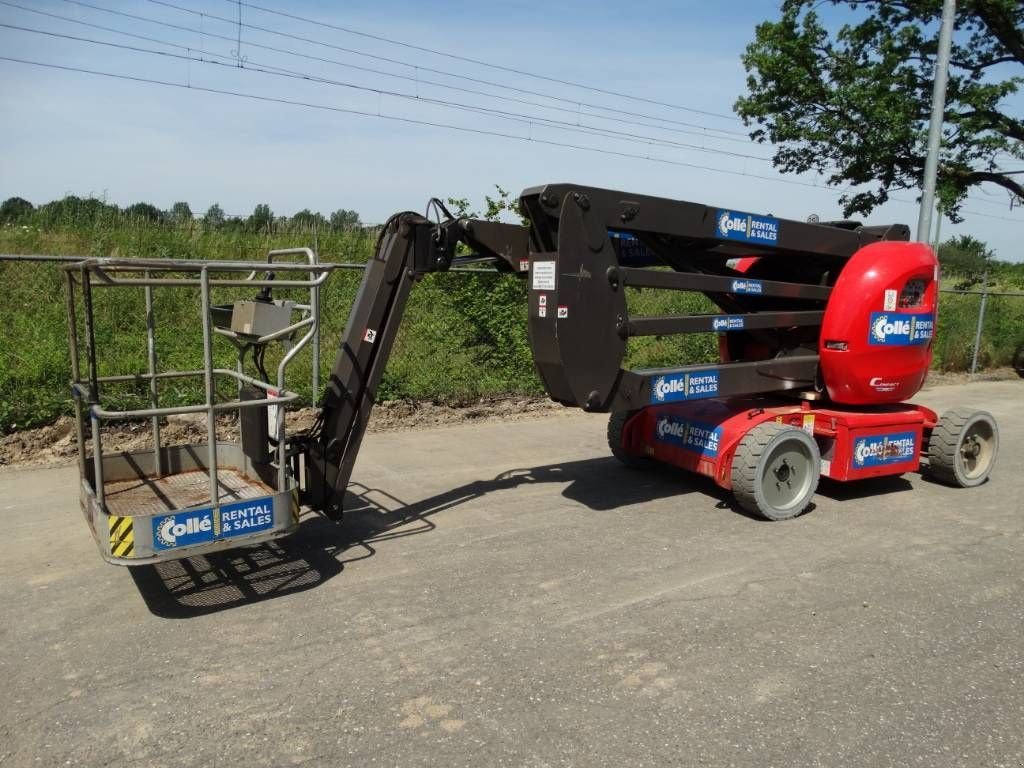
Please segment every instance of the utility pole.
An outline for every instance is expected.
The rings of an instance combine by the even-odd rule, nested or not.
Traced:
[[[935,76],[928,142],[928,151],[925,168],[917,237],[918,242],[927,242],[931,233],[932,212],[935,206],[935,195],[938,161],[944,119],[945,101],[952,33],[954,24],[956,7],[955,0],[944,0],[935,72]]]

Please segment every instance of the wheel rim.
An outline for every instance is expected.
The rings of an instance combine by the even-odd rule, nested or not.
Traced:
[[[995,448],[995,435],[991,424],[984,420],[978,420],[967,427],[962,437],[957,455],[957,462],[964,476],[968,479],[975,479],[986,474],[991,464]]]
[[[774,509],[781,512],[790,510],[804,499],[813,479],[811,449],[801,441],[792,438],[779,442],[767,456],[761,480],[762,495],[766,503]]]

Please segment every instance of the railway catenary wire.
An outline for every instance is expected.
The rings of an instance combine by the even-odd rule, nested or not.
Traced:
[[[699,109],[692,107],[639,96],[545,75],[457,54],[410,43],[303,16],[239,0],[223,0],[234,6],[239,6],[262,12],[361,37],[488,68],[508,73],[524,76],[618,98],[623,98],[676,110],[732,121],[741,121],[734,115]],[[169,3],[158,0],[148,0],[156,4],[174,7]]]
[[[657,137],[556,120],[539,115],[529,115],[366,86],[332,79],[249,60],[240,68],[232,57],[196,48],[188,48],[189,53],[181,54],[26,27],[0,22],[0,28],[30,33],[92,45],[105,46],[130,52],[178,59],[200,64],[217,66],[335,86],[438,106],[443,108],[488,115],[526,125],[541,125],[568,132],[602,136],[694,151],[722,156],[765,162],[772,161],[767,157],[665,139]],[[153,40],[158,43],[171,46],[176,44]],[[223,61],[202,58],[210,55]]]
[[[498,100],[527,104],[557,111],[575,114],[578,120],[583,116],[626,124],[631,124],[683,134],[698,135],[705,139],[721,141],[733,141],[747,143],[749,139],[739,139],[730,137],[713,135],[708,131],[719,131],[724,130],[675,121],[669,121],[684,125],[691,125],[700,129],[699,131],[690,131],[659,126],[644,122],[582,112],[582,103],[558,97],[541,94],[545,98],[559,99],[578,105],[576,110],[544,104],[505,95],[499,95],[423,79],[418,76],[419,66],[407,63],[402,64],[417,69],[417,77],[411,77],[360,66],[265,45],[246,40],[247,46],[269,50],[320,62],[329,63],[362,71],[405,80],[424,85],[429,85],[482,96]],[[25,11],[55,18],[77,24],[139,39],[148,40],[159,44],[176,47],[186,50],[195,50],[192,46],[159,40],[149,37],[88,22],[19,5],[8,0],[0,0],[0,4]],[[96,6],[80,0],[64,0],[70,3],[88,8],[185,31],[200,35],[235,42],[233,38],[200,29],[184,27],[159,20]],[[615,131],[597,126],[587,126],[576,124],[577,132],[594,135],[607,135],[613,138],[617,136],[640,139],[649,145],[676,146],[687,149],[698,149],[694,146],[653,137],[647,137],[623,131]],[[240,23],[233,20],[211,15],[158,0],[149,0],[157,4],[197,15],[203,18],[211,18],[232,24]],[[522,116],[524,120],[534,123],[546,124],[550,127],[558,129],[559,123],[567,128],[573,124],[546,118]],[[969,202],[1004,208],[1008,203],[968,195]],[[381,37],[380,40],[413,49],[420,49],[439,55],[446,55],[442,52]],[[241,4],[263,12],[274,13],[286,18],[292,15],[261,6],[250,4]],[[490,114],[511,119],[519,119],[518,115],[500,110],[489,110]],[[362,34],[355,30],[323,22],[322,26],[356,34]],[[743,153],[730,153],[724,150],[717,151],[710,148],[697,150],[706,151],[722,155],[741,156]],[[464,110],[475,112],[488,111],[488,108],[465,105],[461,105]],[[204,52],[208,55],[238,63],[237,57],[230,57],[210,52]],[[633,114],[600,105],[593,105],[597,109],[615,111],[624,114]],[[746,156],[746,159],[771,162],[771,158],[756,156]],[[281,68],[271,67],[273,69],[298,75],[303,74]],[[295,18],[313,24],[320,22],[302,17]],[[373,39],[380,37],[366,33],[361,35]],[[898,202],[912,202],[893,197]],[[451,58],[459,59],[458,55],[452,53]],[[590,88],[590,90],[601,92],[600,88]],[[651,119],[666,120],[660,117],[651,117]],[[237,5],[237,0],[226,0]],[[495,69],[504,69],[499,65],[495,65]],[[272,34],[277,34],[272,30],[265,30]],[[323,82],[330,82],[327,78],[322,78]],[[497,83],[499,87],[507,87]],[[336,84],[350,86],[350,84]],[[585,88],[590,87],[577,84]],[[315,75],[308,78],[313,79]]]
[[[185,83],[103,71],[86,68],[0,55],[0,61],[5,61],[56,70],[86,74],[114,79],[260,101],[373,118],[443,129],[590,152],[610,156],[639,160],[783,184],[813,188],[837,195],[843,194],[846,190],[829,188],[823,185],[795,179],[778,178],[734,170],[718,168],[649,155],[643,155],[590,146],[569,143],[451,124],[339,107],[225,89],[212,88]],[[987,218],[1016,222],[1020,219],[965,210],[964,212]],[[892,197],[894,201],[917,205],[915,201]]]

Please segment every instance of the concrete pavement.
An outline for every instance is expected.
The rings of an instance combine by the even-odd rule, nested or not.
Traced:
[[[940,410],[959,404],[989,409],[1001,427],[1001,455],[990,482],[978,489],[952,490],[915,475],[845,486],[823,482],[812,513],[776,525],[746,517],[708,481],[669,469],[631,473],[607,455],[603,418],[574,412],[541,420],[369,435],[355,471],[359,505],[342,528],[308,518],[296,536],[266,547],[134,571],[103,564],[78,510],[75,467],[0,471],[0,675],[6,702],[0,710],[0,765],[164,766],[690,766],[1022,766],[1024,753],[1024,382],[997,382],[931,389],[917,399]]]

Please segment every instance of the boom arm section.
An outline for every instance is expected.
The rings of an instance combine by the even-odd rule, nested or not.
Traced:
[[[339,346],[334,365],[321,402],[318,419],[299,453],[305,455],[305,503],[333,517],[340,517],[344,494],[414,282],[429,273],[446,271],[463,263],[492,262],[502,271],[519,271],[528,264],[528,229],[517,225],[468,219],[433,222],[416,213],[408,212],[392,216],[382,229],[374,255],[367,266]],[[460,242],[475,251],[472,256],[456,256]]]

